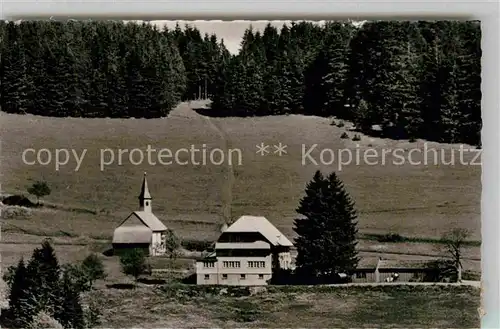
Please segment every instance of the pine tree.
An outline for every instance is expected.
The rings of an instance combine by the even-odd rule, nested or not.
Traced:
[[[333,31],[328,34],[323,46],[310,66],[306,75],[306,89],[304,102],[306,113],[317,114],[325,116],[334,115],[341,118],[345,118],[344,109],[344,101],[347,73],[347,43],[340,32],[345,28],[339,24],[336,28],[330,27]]]
[[[349,274],[356,268],[358,261],[356,247],[357,217],[353,202],[346,191],[342,183],[335,173],[331,173],[328,177],[324,177],[318,170],[312,180],[307,184],[305,197],[301,199],[297,212],[304,217],[295,220],[294,230],[298,235],[295,241],[298,254],[296,261],[299,273],[316,278],[327,278],[337,274],[344,273]]]
[[[90,286],[92,286],[95,280],[102,279],[106,279],[106,274],[103,262],[96,254],[91,254],[82,261],[81,268],[88,278],[90,282]]]
[[[6,30],[3,39],[3,47],[1,84],[2,88],[1,99],[1,106],[3,111],[14,113],[26,113],[28,105],[28,100],[29,76],[27,73],[27,66],[25,50],[21,31],[19,25],[13,22],[9,22],[6,26]]]
[[[10,288],[9,301],[9,315],[13,328],[26,328],[32,320],[36,313],[35,301],[33,293],[33,287],[28,279],[28,274],[22,257],[15,270],[13,281]]]
[[[441,132],[441,116],[442,90],[444,87],[443,69],[441,64],[443,56],[440,45],[440,40],[432,24],[427,22],[419,22],[419,29],[427,43],[422,52],[422,60],[423,72],[418,91],[421,102],[420,106],[423,119],[421,133],[423,138],[430,140],[440,140]]]
[[[67,329],[85,329],[85,318],[80,299],[79,293],[76,289],[68,273],[65,272],[62,277],[61,282],[61,286],[59,298],[59,305],[53,317],[62,324]]]
[[[418,86],[422,74],[420,70],[421,64],[421,56],[417,53],[416,44],[420,37],[413,23],[404,22],[400,27],[401,35],[406,37],[399,42],[407,47],[400,46],[394,57],[395,63],[394,67],[395,75],[395,81],[393,85],[393,101],[391,105],[395,110],[395,120],[396,133],[394,137],[401,138],[415,138],[419,136],[422,128],[422,124],[421,101],[419,97]]]
[[[33,288],[33,293],[37,304],[36,306],[37,312],[42,310],[52,312],[57,308],[58,302],[58,294],[60,274],[60,267],[54,250],[49,241],[45,240],[40,248],[35,249],[29,262],[27,268],[27,278],[30,284]]]

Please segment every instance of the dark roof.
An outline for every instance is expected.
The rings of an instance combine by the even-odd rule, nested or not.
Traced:
[[[209,253],[209,254],[198,257],[196,259],[197,262],[212,261],[216,260],[216,253],[217,252],[213,251]]]
[[[359,260],[357,268],[360,269],[371,269],[375,270],[376,267],[379,259],[375,257],[363,257]]]
[[[357,268],[359,270],[367,270],[371,269],[374,270],[379,264],[379,270],[404,269],[425,269],[429,268],[427,264],[430,261],[426,260],[406,260],[384,259],[380,260],[380,265],[379,262],[379,258],[373,257],[366,257],[359,260]]]
[[[427,265],[428,261],[416,260],[411,261],[405,260],[381,260],[379,266],[379,270],[382,269],[427,269],[430,267]]]

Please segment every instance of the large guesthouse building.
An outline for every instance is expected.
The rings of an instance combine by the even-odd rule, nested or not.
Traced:
[[[275,226],[264,217],[258,216],[242,216],[230,226],[224,230],[215,244],[214,251],[206,257],[197,261],[196,268],[197,284],[240,285],[266,285],[276,269],[290,269],[292,265],[290,250],[293,245]]]

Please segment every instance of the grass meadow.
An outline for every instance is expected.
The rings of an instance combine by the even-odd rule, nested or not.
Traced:
[[[132,290],[109,290],[95,294],[106,306],[103,327],[125,327],[158,328],[163,327],[188,328],[210,327],[227,328],[290,328],[299,326],[305,328],[396,328],[479,328],[479,289],[465,286],[385,287],[353,287],[345,288],[298,287],[291,290],[274,287],[266,292],[251,296],[233,296],[213,294],[191,295],[182,292],[183,288],[174,286],[163,286],[162,288],[142,287]]]
[[[331,119],[293,115],[281,117],[239,118],[215,118],[200,115],[184,102],[166,119],[108,119],[52,118],[0,113],[2,190],[4,194],[27,194],[26,188],[36,180],[46,180],[53,192],[43,199],[45,206],[2,218],[1,254],[3,267],[16,264],[20,257],[28,258],[44,238],[51,237],[61,263],[79,261],[92,252],[100,253],[108,249],[114,228],[131,212],[138,208],[138,196],[143,172],[147,172],[154,213],[183,240],[213,241],[217,238],[221,222],[247,214],[265,216],[290,238],[294,238],[293,225],[295,211],[306,184],[318,168],[326,173],[336,171],[355,201],[358,212],[359,243],[360,257],[368,262],[382,256],[388,259],[431,259],[442,254],[435,242],[447,230],[456,227],[470,229],[472,242],[464,251],[464,266],[466,271],[480,272],[480,213],[481,167],[459,164],[458,153],[454,165],[433,164],[425,165],[393,165],[393,155],[386,155],[384,166],[377,157],[378,165],[363,163],[344,165],[340,171],[338,160],[330,165],[302,164],[301,149],[317,144],[317,148],[361,150],[373,149],[380,154],[386,150],[400,148],[405,155],[415,148],[423,149],[424,142],[393,141],[361,135],[361,141],[352,141],[353,133],[331,124]],[[478,327],[479,290],[471,288],[428,288],[425,293],[415,290],[394,290],[366,291],[355,288],[349,290],[284,292],[279,290],[249,297],[208,296],[179,300],[170,298],[152,286],[140,286],[134,290],[107,289],[106,285],[130,280],[121,273],[118,257],[101,256],[109,276],[94,293],[106,304],[103,327],[198,327],[202,326],[233,327],[292,327],[298,324],[308,327]],[[120,165],[118,160],[100,170],[100,149],[113,149],[117,158],[119,149],[169,148],[172,152],[194,145],[200,149],[204,143],[206,148],[239,149],[242,153],[242,165],[164,165],[132,164],[126,156]],[[86,152],[78,172],[74,158],[56,171],[54,162],[48,165],[26,165],[21,154],[27,148],[51,150],[54,157],[55,149],[73,149],[79,154]],[[173,263],[161,258],[153,260],[153,267],[175,269],[169,274],[173,278],[183,271],[193,271],[194,261],[185,255]],[[405,241],[394,243],[378,242],[376,236],[394,232],[405,237]],[[427,147],[441,151],[448,158],[460,146],[429,143]],[[270,145],[270,154],[263,156],[255,154],[259,143]],[[286,155],[273,154],[273,144],[287,144]],[[471,161],[475,154],[465,153],[464,162]],[[423,160],[423,155],[414,154],[412,161]],[[346,131],[352,139],[342,139],[341,135]],[[319,160],[318,150],[311,155]]]
[[[298,115],[251,118],[217,118],[200,115],[192,109],[200,104],[183,103],[166,118],[150,120],[142,119],[109,119],[53,118],[1,113],[2,192],[27,194],[26,187],[38,180],[46,180],[53,192],[42,200],[51,206],[34,210],[28,215],[2,220],[2,242],[19,243],[39,240],[43,235],[83,244],[98,240],[109,240],[115,227],[132,211],[138,208],[138,195],[143,172],[147,171],[154,213],[182,238],[192,240],[215,240],[221,223],[245,214],[265,216],[285,234],[293,238],[293,220],[297,215],[295,211],[307,183],[318,168],[325,173],[336,171],[354,200],[359,214],[358,225],[361,238],[360,251],[375,257],[382,252],[396,258],[400,254],[427,256],[437,254],[433,241],[452,227],[469,228],[474,245],[467,249],[468,266],[479,271],[481,166],[466,165],[475,155],[470,152],[464,152],[462,164],[458,153],[459,145],[428,143],[426,147],[435,149],[449,162],[454,151],[455,165],[439,163],[395,165],[392,161],[400,161],[388,151],[398,149],[409,159],[408,153],[413,149],[424,149],[424,141],[408,142],[361,136],[361,141],[352,141],[354,133],[331,124],[331,119]],[[241,150],[241,166],[233,152],[233,165],[179,165],[148,164],[146,151],[149,144],[152,149],[168,148],[173,152],[181,148],[198,147]],[[30,165],[23,163],[22,154],[26,148],[49,149],[54,157],[56,149],[72,149],[79,154],[87,150],[77,172],[74,156],[56,172],[54,160],[48,165]],[[348,149],[362,153],[360,161],[344,165],[339,171],[339,159],[330,165],[320,164],[320,151],[324,148],[335,150]],[[118,149],[142,149],[146,157],[142,164],[133,165],[125,152],[120,165],[118,159]],[[414,240],[406,243],[381,243],[367,236],[396,233]],[[114,150],[115,162],[101,169],[101,153],[104,148]],[[311,155],[319,164],[302,163],[302,148],[308,149],[315,144],[319,145]],[[272,144],[287,144],[287,154],[280,156],[274,154]],[[262,156],[255,153],[260,142],[271,146],[269,154]],[[363,152],[377,152],[378,156],[369,158],[369,163],[363,162]],[[413,152],[412,162],[424,161],[423,154]],[[351,139],[340,138],[346,130]],[[184,154],[181,160],[191,160]]]

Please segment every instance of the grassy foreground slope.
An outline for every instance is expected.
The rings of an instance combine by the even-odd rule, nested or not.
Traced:
[[[286,288],[274,287],[270,291],[253,296],[237,297],[203,294],[196,296],[180,293],[178,289],[165,287],[163,291],[149,287],[142,287],[135,290],[119,290],[111,289],[94,293],[108,306],[105,311],[103,327],[127,327],[138,326],[142,328],[181,327],[273,328],[290,328],[294,327],[311,328],[373,328],[377,327],[390,328],[476,328],[480,327],[478,309],[480,305],[479,289],[470,287],[458,286],[449,287],[437,286],[415,287],[354,287],[344,288],[298,287]]]
[[[424,148],[423,142],[391,141],[363,136],[360,142],[339,138],[346,129],[330,125],[331,120],[317,117],[296,116],[249,118],[210,118],[199,115],[184,102],[166,119],[101,119],[55,118],[1,114],[0,130],[2,137],[2,188],[6,193],[25,192],[25,187],[34,180],[45,179],[54,192],[45,200],[72,208],[84,208],[97,213],[55,212],[49,209],[39,212],[27,223],[15,224],[34,229],[61,230],[80,235],[110,236],[114,227],[131,211],[138,207],[137,197],[143,172],[147,170],[155,214],[183,237],[198,238],[213,238],[217,233],[216,223],[245,214],[264,215],[286,234],[291,236],[295,209],[307,183],[317,168],[327,172],[336,170],[356,202],[359,213],[359,228],[361,233],[380,233],[395,232],[406,236],[437,237],[454,225],[472,230],[472,239],[480,240],[480,218],[481,166],[460,165],[458,153],[454,154],[456,165],[431,164],[427,165],[395,165],[390,162],[396,159],[388,153],[385,157],[385,166],[381,164],[383,150],[401,148],[408,151],[415,147]],[[147,164],[147,156],[141,165],[132,165],[126,152],[121,166],[118,162],[118,149],[140,148],[145,152],[148,145],[154,149],[169,148],[172,152],[193,145],[200,149],[204,143],[209,150],[215,147],[223,149],[236,148],[242,150],[242,165],[153,165]],[[335,151],[346,148],[363,150],[371,146],[380,156],[370,159],[379,163],[372,165],[365,163],[346,165],[339,172],[337,159],[332,165],[301,164],[301,149],[303,145],[307,149],[317,143],[317,149],[329,148]],[[47,166],[23,164],[21,154],[26,148],[49,149],[54,157],[55,149],[73,149],[79,154],[87,150],[80,168],[75,172],[76,161],[71,157],[67,165],[56,171],[54,162]],[[270,146],[270,154],[262,156],[256,154],[256,145],[262,142],[270,145],[282,143],[287,145],[287,154],[279,157]],[[115,163],[100,170],[100,149],[114,149]],[[450,152],[460,146],[429,143],[427,147],[445,151],[446,160],[450,160]],[[422,154],[413,153],[413,161],[423,160]],[[475,154],[466,153],[463,160],[470,161]],[[319,159],[319,152],[313,152],[314,159]]]

